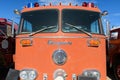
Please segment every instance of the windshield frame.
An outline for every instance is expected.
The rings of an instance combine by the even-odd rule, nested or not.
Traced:
[[[2,30],[4,33],[0,32],[1,37],[3,35],[4,36],[4,34],[7,35],[7,25],[6,24],[0,24],[0,27],[3,27],[2,29],[0,28],[0,30]],[[4,28],[4,30],[3,29]],[[5,30],[5,31],[4,31]]]
[[[62,30],[63,22],[63,11],[66,10],[74,10],[83,11],[94,12],[96,11],[92,11],[80,9],[73,9],[69,8],[71,9],[67,8],[65,8],[61,10],[61,31],[64,33],[83,33],[79,31],[77,32],[66,32]],[[99,32],[100,33],[92,33],[90,32],[88,33],[95,34],[101,35],[99,34],[104,35],[103,25],[102,24],[101,17],[101,13],[99,12],[95,12],[99,14],[99,17],[97,21],[98,21],[98,24],[99,28],[98,26]]]
[[[53,8],[53,9],[42,9],[42,10],[41,9],[35,10],[34,11],[24,12],[22,13],[23,14],[23,13],[29,13],[30,12],[30,13],[35,11],[47,11],[47,10],[55,10],[57,12],[58,15],[57,15],[58,17],[57,18],[58,18],[58,20],[57,20],[57,25],[56,26],[57,28],[55,32],[39,32],[39,33],[57,33],[59,31],[59,21],[60,19],[59,20],[60,12],[59,9],[56,8]],[[22,32],[23,26],[24,25],[24,18],[22,18],[22,14],[20,19],[20,24],[18,29],[18,34],[30,34],[30,33],[33,33],[33,32]],[[46,26],[49,27],[49,26]],[[35,31],[34,32],[35,32]]]

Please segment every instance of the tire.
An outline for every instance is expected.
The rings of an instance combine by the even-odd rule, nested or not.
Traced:
[[[114,73],[113,72],[115,80],[120,80],[120,62],[118,61],[114,63],[113,66],[113,71]]]

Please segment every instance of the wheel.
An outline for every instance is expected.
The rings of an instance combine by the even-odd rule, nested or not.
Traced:
[[[113,64],[113,69],[114,71],[113,70],[114,74],[115,80],[120,80],[120,62],[117,62]]]

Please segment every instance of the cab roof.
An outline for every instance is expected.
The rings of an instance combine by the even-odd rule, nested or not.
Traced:
[[[76,5],[72,5],[70,2],[68,5],[62,5],[62,3],[59,3],[59,5],[52,5],[51,3],[48,5],[42,5],[42,6],[38,4],[37,3],[37,7],[34,3],[34,6],[30,7],[29,5],[29,7],[27,6],[26,5],[22,11],[22,13],[25,12],[34,11],[38,10],[42,10],[55,9],[61,10],[66,9],[74,9],[77,10],[75,9],[80,10],[85,10],[89,11],[98,12],[100,13],[101,12],[100,9],[93,5],[95,4],[91,3],[87,3],[81,5],[83,6]]]

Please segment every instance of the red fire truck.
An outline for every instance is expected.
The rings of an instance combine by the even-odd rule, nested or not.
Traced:
[[[108,58],[108,67],[110,70],[110,74],[113,74],[113,76],[115,79],[116,80],[120,80],[120,27],[116,27],[118,28],[112,28],[110,31],[110,36],[109,45]]]
[[[12,22],[7,20],[8,19],[2,18],[0,18],[0,79],[2,77],[4,73],[7,73],[4,71],[7,71],[7,69],[12,68],[14,63],[13,60],[13,55],[15,52],[15,36],[12,35]],[[17,30],[17,24],[14,24],[15,27],[14,30]]]
[[[7,80],[60,80],[106,80],[106,38],[104,34],[101,18],[101,12],[98,7],[93,4],[95,3],[89,3],[85,2],[81,5],[74,5],[70,3],[68,5],[64,5],[61,3],[57,4],[59,5],[54,5],[50,3],[49,5],[39,5],[39,3],[31,3],[27,6],[20,12],[21,16],[20,25],[18,30],[18,34],[16,37],[16,51],[14,55],[15,67],[15,69],[10,69],[10,70],[6,79]]]

